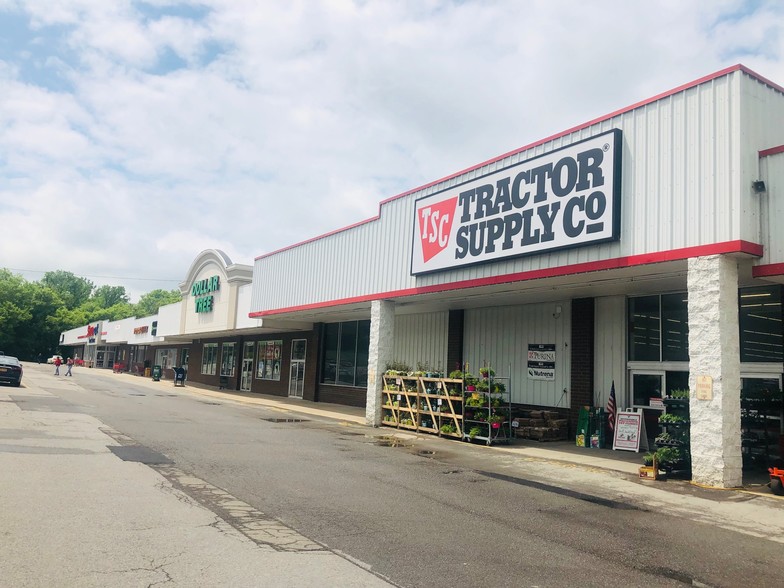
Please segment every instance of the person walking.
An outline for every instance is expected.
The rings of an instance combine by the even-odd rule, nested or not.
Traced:
[[[58,376],[60,375],[59,371],[62,364],[62,362],[59,356],[55,358],[54,363],[55,367],[55,371],[54,375]]]
[[[71,373],[74,362],[73,358],[69,357],[67,360],[66,364],[67,368],[66,371],[65,376],[72,376],[72,373]]]

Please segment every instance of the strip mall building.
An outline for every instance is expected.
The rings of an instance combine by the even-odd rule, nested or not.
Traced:
[[[784,218],[784,88],[741,66],[734,66],[382,202],[377,217],[257,258],[253,266],[235,264],[219,251],[204,251],[194,261],[181,285],[183,302],[161,308],[157,316],[91,325],[63,333],[61,345],[72,346],[94,365],[142,372],[150,364],[186,367],[189,380],[239,390],[366,407],[368,424],[381,424],[381,375],[390,361],[448,371],[467,363],[470,369],[489,364],[510,380],[513,404],[562,410],[574,424],[581,405],[605,406],[613,382],[620,407],[643,408],[652,424],[660,411],[658,399],[676,389],[690,389],[692,471],[694,481],[724,487],[741,485],[743,460],[741,390],[757,386],[780,389],[784,358],[780,283],[784,283],[784,231],[776,229]],[[529,365],[527,350],[542,347],[555,351],[555,364],[543,370]]]

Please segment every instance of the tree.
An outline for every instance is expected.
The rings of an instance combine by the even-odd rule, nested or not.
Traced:
[[[67,308],[74,309],[80,306],[88,300],[95,286],[92,282],[84,278],[79,277],[70,272],[58,270],[59,271],[46,272],[40,283],[50,288],[58,294]]]
[[[167,291],[158,289],[141,296],[140,300],[135,306],[135,315],[138,317],[144,317],[153,315],[157,313],[159,308],[166,305],[181,301],[182,297],[178,290],[173,290]]]
[[[92,298],[99,301],[102,307],[108,308],[120,303],[130,303],[130,298],[126,292],[125,287],[121,286],[113,286],[103,285],[98,287],[97,287],[93,293]]]

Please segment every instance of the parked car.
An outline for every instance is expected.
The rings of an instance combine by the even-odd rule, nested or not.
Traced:
[[[19,387],[22,381],[23,369],[21,364],[16,357],[2,355],[0,358],[0,382],[8,383],[14,386]]]
[[[54,355],[46,360],[48,364],[53,364],[55,363],[55,359],[58,358],[60,359],[61,363],[64,363],[64,360],[62,356],[60,355]]]

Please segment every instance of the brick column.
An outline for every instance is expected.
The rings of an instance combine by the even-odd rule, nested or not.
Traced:
[[[742,485],[742,469],[740,415],[740,368],[738,302],[738,272],[737,261],[725,256],[718,255],[688,259],[689,369],[692,471],[692,479],[698,483],[721,487],[735,487]],[[713,380],[712,400],[697,400],[696,395],[696,376],[710,376]]]
[[[595,305],[594,298],[572,299],[571,310],[571,361],[570,406],[569,417],[570,431],[575,431],[580,408],[584,406],[592,406],[594,402],[593,394],[594,368],[594,335]]]
[[[383,378],[382,377],[388,362],[392,360],[394,344],[395,305],[392,301],[374,300],[371,306],[371,318],[368,365],[368,382],[366,402],[366,423],[370,426],[379,427],[381,423],[381,413]]]

